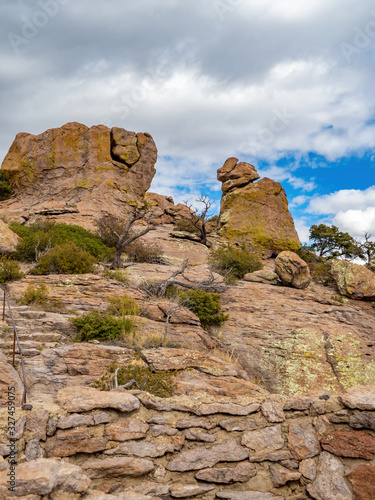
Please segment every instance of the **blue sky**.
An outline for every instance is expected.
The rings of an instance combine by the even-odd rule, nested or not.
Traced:
[[[307,2],[295,0],[140,0],[136,2],[107,0],[4,0],[0,6],[0,63],[3,70],[0,77],[2,119],[0,125],[0,158],[5,156],[16,134],[21,131],[37,134],[70,121],[78,121],[89,126],[101,123],[152,133],[159,150],[157,172],[151,190],[191,203],[202,192],[211,195],[219,205],[220,185],[216,180],[216,171],[230,155],[253,164],[260,174],[281,182],[287,194],[300,239],[306,241],[311,224],[319,222],[332,223],[359,238],[367,230],[375,236],[375,8],[371,0],[314,0]]]

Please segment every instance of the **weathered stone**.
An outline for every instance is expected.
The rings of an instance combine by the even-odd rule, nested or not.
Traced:
[[[219,425],[228,432],[237,431],[250,431],[265,427],[267,424],[256,420],[252,418],[239,418],[234,417],[219,421]]]
[[[149,473],[154,469],[154,465],[152,461],[141,458],[125,457],[115,457],[111,458],[90,460],[83,462],[81,467],[88,475],[91,479],[128,476],[139,477]]]
[[[31,439],[33,440],[29,441],[26,447],[25,452],[26,461],[36,460],[37,459],[46,457],[45,456],[45,450],[41,447],[38,439]]]
[[[85,428],[72,428],[74,429],[58,430],[54,436],[47,439],[45,449],[48,457],[65,457],[73,455],[77,453],[93,453],[104,450],[108,441],[108,438],[104,438],[100,436],[96,436],[89,432],[89,429]]]
[[[259,410],[261,404],[256,403],[246,406],[230,403],[209,403],[205,404],[201,404],[194,414],[201,415],[208,415],[220,413],[230,414],[233,415],[246,416]]]
[[[55,432],[57,428],[58,420],[59,422],[59,417],[55,416],[50,418],[49,417],[46,428],[46,435],[48,436],[52,436]]]
[[[344,295],[354,299],[366,299],[375,300],[375,274],[370,270],[361,265],[356,264],[343,260],[335,260],[332,264],[331,269],[331,273],[336,283],[338,289],[341,295]]]
[[[201,485],[196,484],[192,485],[187,485],[179,487],[172,487],[170,490],[170,495],[174,498],[187,498],[196,496],[201,495],[210,491],[215,488],[211,485]]]
[[[244,432],[242,437],[241,444],[257,452],[258,453],[275,451],[281,449],[285,443],[282,434],[282,429],[280,424],[275,426],[269,427],[263,429],[252,431]]]
[[[165,435],[172,436],[176,435],[178,432],[178,430],[168,426],[164,425],[152,425],[150,429],[152,436],[157,437],[161,435]]]
[[[14,387],[13,393],[15,397],[15,405],[20,405],[23,392],[24,389],[23,384],[16,370],[8,363],[6,358],[4,354],[0,351],[0,408],[6,406],[8,399],[8,388]]]
[[[228,490],[224,490],[216,493],[216,497],[218,498],[230,500],[284,500],[284,496],[277,496],[271,493],[264,492],[260,491],[240,491]]]
[[[264,178],[255,183],[250,182],[242,187],[235,187],[231,190],[223,193],[219,220],[221,227],[220,231],[222,236],[232,242],[249,244],[252,248],[261,251],[270,256],[283,250],[296,251],[301,246],[294,225],[293,220],[288,210],[288,203],[286,195],[280,184],[267,178]]]
[[[121,444],[115,448],[105,451],[105,455],[133,455],[139,457],[149,457],[154,458],[158,457],[163,456],[168,452],[172,453],[173,452],[180,449],[182,445],[180,447],[174,443],[159,443],[137,442],[126,442]]]
[[[58,459],[47,459],[42,458],[28,462],[17,464],[17,487],[16,485],[17,496],[25,498],[26,496],[31,494],[45,496],[54,492],[71,493],[85,493],[88,489],[91,481],[83,472],[81,468],[77,466]],[[8,479],[7,475],[8,471],[6,470],[0,473],[0,487],[7,487],[7,483]]]
[[[357,429],[364,428],[375,430],[375,413],[363,412],[355,412],[354,414],[350,416],[349,421],[349,425],[353,428]]]
[[[171,401],[166,402],[165,399],[143,394],[138,394],[138,398],[146,408],[159,411],[177,411],[190,412],[191,410],[189,406],[175,402]]]
[[[280,283],[279,277],[278,276],[274,271],[267,269],[264,269],[256,271],[246,274],[243,279],[245,281],[260,283],[263,283],[275,285]]]
[[[283,409],[280,403],[272,399],[268,399],[262,404],[261,409],[262,413],[269,422],[274,423],[283,422],[285,419]]]
[[[228,467],[224,468],[212,468],[204,469],[196,473],[195,476],[196,479],[208,482],[217,483],[228,484],[236,482],[246,482],[248,481],[257,474],[256,467],[252,464],[248,462],[242,462],[231,468]]]
[[[280,487],[284,485],[290,481],[298,481],[301,477],[301,473],[297,472],[293,472],[286,468],[277,465],[271,464],[269,467],[269,469],[272,481],[275,487]]]
[[[113,408],[125,412],[129,412],[139,408],[139,400],[130,394],[124,392],[106,391],[99,391],[95,389],[83,387],[78,391],[72,387],[67,387],[58,391],[56,398],[56,402],[66,410],[71,413],[88,411],[93,409],[102,408]]]
[[[292,398],[287,400],[284,406],[284,410],[298,410],[300,411],[309,409],[312,403],[312,399],[310,397],[302,396],[296,396]]]
[[[0,254],[9,254],[14,252],[19,241],[19,237],[11,230],[7,224],[5,224],[0,218]]]
[[[292,460],[292,455],[289,450],[279,450],[275,451],[269,451],[259,452],[254,455],[250,454],[249,459],[250,462],[265,462],[263,461],[279,462],[283,461]]]
[[[280,460],[279,464],[286,468],[292,470],[298,469],[299,468],[299,464],[297,461],[290,459],[286,459],[288,460]]]
[[[181,472],[191,470],[198,470],[213,466],[222,461],[233,462],[244,460],[250,455],[247,449],[242,447],[233,439],[229,439],[222,442],[209,448],[200,447],[196,447],[192,449],[181,452],[178,456],[168,463],[167,470]]]
[[[216,441],[217,434],[215,433],[213,434],[207,433],[203,431],[198,428],[190,428],[192,429],[188,429],[184,430],[184,435],[187,440],[205,442],[212,443]]]
[[[183,429],[195,427],[199,427],[203,428],[207,430],[210,430],[216,427],[216,423],[204,418],[190,417],[190,418],[178,420],[175,425],[179,429]]]
[[[7,436],[9,439],[11,438],[15,440],[18,440],[22,438],[24,433],[26,421],[26,415],[21,415],[21,416],[17,421],[15,425],[14,430],[14,432],[12,428],[7,432]]]
[[[316,500],[353,500],[353,496],[347,483],[344,477],[345,471],[344,466],[338,458],[326,452],[322,452],[319,458],[316,479],[310,484],[306,488],[309,494]]]
[[[322,415],[324,416],[315,417],[313,420],[313,424],[316,431],[317,436],[319,440],[326,434],[334,430],[334,428],[329,419],[326,415]]]
[[[310,480],[314,480],[316,478],[317,468],[316,463],[314,459],[307,459],[301,461],[299,467],[299,472],[306,478]]]
[[[279,277],[283,284],[296,288],[301,289],[307,288],[311,281],[310,271],[307,263],[301,259],[298,255],[290,251],[283,251],[276,257],[275,264],[275,272]]]
[[[48,130],[36,136],[23,133],[17,135],[1,167],[4,174],[10,181],[14,194],[12,198],[2,203],[4,214],[20,215],[27,211],[29,217],[40,214],[45,215],[58,215],[61,221],[85,225],[94,229],[96,216],[102,213],[105,205],[105,212],[118,216],[123,216],[124,205],[141,199],[150,186],[155,170],[154,165],[157,158],[157,150],[152,137],[148,134],[130,132],[117,128],[110,129],[102,125],[89,128],[79,123],[68,123],[60,128]]]
[[[93,415],[94,423],[96,425],[98,425],[104,423],[108,423],[111,421],[111,417],[108,413],[104,412],[101,412],[101,413]]]
[[[169,423],[169,422],[164,416],[160,414],[156,414],[149,418],[147,421],[148,424],[164,425],[168,425]]]
[[[294,458],[300,460],[315,457],[320,451],[319,442],[315,434],[312,424],[308,421],[300,421],[296,422],[291,422],[289,425],[288,446]]]
[[[147,434],[150,425],[144,423],[137,419],[133,418],[123,419],[122,421],[115,424],[111,424],[106,427],[105,434],[110,440],[119,441],[126,441],[134,439],[139,439],[144,438]]]
[[[344,430],[340,431],[336,431],[325,435],[321,441],[321,444],[324,449],[337,456],[356,458],[363,458],[369,460],[373,460],[375,453],[375,437],[368,433],[363,431],[347,431]]]
[[[352,409],[367,410],[375,410],[375,386],[356,386],[348,389],[345,394],[339,396],[339,400],[346,406]]]
[[[74,427],[83,426],[90,426],[94,425],[94,420],[92,415],[71,414],[71,415],[64,417],[60,417],[57,424],[57,427],[62,429],[66,429]]]
[[[360,464],[352,469],[348,476],[353,488],[356,500],[373,500],[374,496],[375,474],[375,466],[368,464]]]
[[[37,409],[33,410],[28,414],[26,424],[26,430],[31,433],[34,439],[41,440],[46,440],[46,429],[49,418],[49,414],[48,410],[44,409]]]

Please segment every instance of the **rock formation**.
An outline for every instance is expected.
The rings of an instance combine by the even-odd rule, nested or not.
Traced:
[[[283,251],[275,258],[275,271],[283,284],[296,288],[301,289],[307,288],[311,281],[311,278],[309,268],[306,262],[301,259],[298,255],[293,252],[287,251]]]
[[[146,133],[134,133],[115,127],[110,129],[103,125],[88,127],[78,123],[68,123],[60,128],[51,129],[36,136],[25,133],[18,133],[2,165],[2,171],[11,184],[14,195],[11,199],[0,203],[0,213],[7,222],[14,220],[23,222],[39,215],[58,216],[59,221],[79,224],[88,228],[92,227],[94,218],[104,213],[109,213],[119,216],[125,215],[129,205],[139,202],[149,188],[154,175],[157,150],[152,137]]]
[[[222,189],[223,193],[221,203],[220,217],[221,235],[230,242],[245,243],[255,250],[262,251],[264,256],[270,256],[284,250],[296,251],[300,247],[300,243],[291,214],[288,209],[288,203],[286,195],[280,184],[267,178],[254,182],[260,177],[253,165],[244,162],[238,163],[237,158],[229,158],[218,171],[217,179],[223,182]]]
[[[375,273],[361,265],[356,264],[343,260],[337,260],[332,263],[331,269],[331,273],[335,281],[340,294],[356,299],[360,299],[375,300]]]

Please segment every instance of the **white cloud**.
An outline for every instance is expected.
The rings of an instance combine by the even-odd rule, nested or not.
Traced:
[[[335,214],[348,211],[348,207],[352,210],[364,210],[370,207],[375,207],[375,185],[364,190],[354,189],[346,190],[342,190],[326,195],[316,197],[311,200],[306,212],[318,214]]]
[[[335,216],[332,220],[333,224],[339,227],[343,231],[347,232],[354,237],[363,238],[365,232],[370,233],[374,240],[375,236],[375,205],[362,210],[353,210],[341,211],[335,215]]]

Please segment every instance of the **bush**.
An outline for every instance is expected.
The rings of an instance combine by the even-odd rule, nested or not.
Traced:
[[[96,310],[91,311],[71,320],[74,325],[78,327],[79,331],[79,336],[74,340],[83,341],[96,339],[101,340],[125,339],[133,334],[137,328],[137,321],[135,317],[140,314],[140,310],[137,304],[131,297],[125,295],[121,298],[115,297],[107,297],[109,305],[104,313]],[[131,342],[134,339],[130,338]]]
[[[12,196],[13,192],[10,184],[8,180],[2,171],[0,171],[0,201],[3,201],[8,199]]]
[[[71,319],[72,323],[79,328],[79,335],[74,339],[78,341],[99,340],[107,340],[122,339],[126,337],[126,335],[132,333],[136,328],[136,323],[134,318],[130,317],[117,317],[104,312],[93,310],[78,317]]]
[[[262,265],[257,255],[250,253],[243,247],[234,247],[230,245],[226,245],[226,246],[219,248],[211,254],[211,258],[210,259],[213,266],[216,270],[225,276],[226,280],[230,283],[232,283],[239,279],[242,279],[247,273],[262,269]]]
[[[54,247],[41,257],[36,267],[29,273],[33,275],[60,274],[82,274],[92,272],[96,260],[93,255],[79,247],[74,243],[66,243]]]
[[[296,252],[298,256],[308,263],[313,262],[318,263],[321,259],[321,258],[317,256],[313,248],[309,246],[305,245],[304,245]]]
[[[141,263],[148,263],[163,264],[164,262],[162,255],[162,251],[160,246],[155,243],[146,242],[146,243],[139,239],[137,239],[127,246],[125,247],[124,251],[125,253],[131,261]]]
[[[311,276],[314,282],[320,284],[327,286],[331,285],[335,285],[335,282],[330,272],[331,266],[331,262],[322,261],[324,262],[308,262],[309,267]]]
[[[111,247],[116,247],[118,240],[116,233],[120,235],[124,232],[126,224],[126,219],[117,217],[109,214],[102,217],[95,222],[98,228],[98,234],[101,240],[106,246]]]
[[[32,305],[44,310],[51,311],[61,311],[64,307],[63,303],[56,299],[51,299],[49,295],[49,290],[45,284],[38,284],[37,288],[34,285],[30,284],[25,291],[19,298],[16,302],[22,305]]]
[[[180,218],[175,224],[173,230],[176,231],[182,231],[195,234],[199,234],[199,230],[195,227],[191,220],[183,218]],[[199,220],[198,216],[196,219]]]
[[[138,386],[141,390],[146,391],[158,397],[167,398],[165,397],[170,397],[174,394],[175,386],[174,373],[165,371],[153,372],[147,367],[137,364],[133,364],[125,367],[120,367],[117,372],[117,378],[119,387],[133,380],[136,380]],[[118,367],[116,365],[112,365],[109,369],[109,371],[98,380],[93,383],[92,386],[100,390],[109,390],[114,388],[114,373]],[[129,390],[137,387],[136,384],[128,387]]]
[[[11,257],[3,256],[0,259],[0,283],[5,283],[9,281],[14,281],[22,278],[24,275],[22,272],[18,263],[10,258]]]
[[[223,324],[223,322],[227,320],[229,316],[225,315],[221,312],[220,298],[220,294],[206,292],[201,290],[188,290],[190,291],[180,293],[180,302],[193,312],[194,312],[199,319],[203,328],[207,328],[213,325],[219,326]]]
[[[129,279],[128,276],[126,276],[122,270],[111,270],[107,269],[103,272],[103,276],[106,278],[111,279],[127,284],[129,283]]]
[[[99,237],[80,227],[75,225],[61,224],[56,224],[50,221],[38,221],[30,226],[15,224],[10,226],[13,231],[22,238],[17,246],[15,255],[17,259],[24,261],[31,262],[35,261],[39,256],[53,247],[67,243],[74,243],[80,248],[88,252],[97,259],[107,257],[110,249],[103,243]]]

